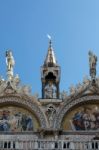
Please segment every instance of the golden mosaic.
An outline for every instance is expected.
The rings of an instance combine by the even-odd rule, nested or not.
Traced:
[[[12,106],[4,106],[6,107],[1,107],[0,110],[0,131],[12,131],[16,132],[25,131],[34,131],[39,128],[39,123],[36,117],[32,113],[25,109],[20,107]]]
[[[65,130],[75,130],[73,131],[78,130],[99,130],[99,104],[88,104],[80,106],[79,106],[76,108],[75,108],[67,113],[64,118],[62,122],[62,128]]]

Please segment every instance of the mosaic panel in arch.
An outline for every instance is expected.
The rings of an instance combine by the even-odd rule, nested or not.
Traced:
[[[99,104],[87,104],[85,105],[79,106],[76,108],[75,108],[67,113],[63,119],[61,127],[65,130],[75,130],[73,131],[78,130],[99,130]]]
[[[15,132],[26,131],[34,131],[38,129],[39,127],[39,123],[36,117],[32,113],[25,109],[20,107],[10,106],[6,106],[4,107],[0,107],[0,131],[11,131]]]

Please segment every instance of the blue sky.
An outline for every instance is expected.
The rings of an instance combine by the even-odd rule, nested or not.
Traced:
[[[14,57],[16,62],[14,70],[14,74],[19,74],[22,84],[32,85],[32,93],[37,93],[41,94],[40,68],[44,61],[47,52],[48,46],[48,40],[46,36],[49,33],[52,37],[53,46],[57,59],[58,63],[61,67],[61,81],[60,86],[61,92],[64,88],[64,90],[68,90],[71,84],[75,85],[79,82],[82,82],[84,76],[89,75],[89,71],[88,52],[90,48],[99,58],[99,0],[0,0],[0,73],[5,79],[6,75],[5,52],[8,49],[12,49]],[[99,74],[99,63],[98,61],[97,70],[97,77]]]

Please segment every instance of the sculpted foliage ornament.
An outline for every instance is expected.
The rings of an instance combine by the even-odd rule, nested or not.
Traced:
[[[81,92],[79,91],[81,91],[83,87],[81,83],[79,83],[76,85],[77,91]]]
[[[96,80],[96,84],[99,88],[99,77],[97,77]]]
[[[83,86],[85,86],[89,84],[90,80],[89,81],[88,76],[84,76],[83,81]]]
[[[70,93],[71,94],[67,95],[68,94],[64,95],[65,93],[63,91],[64,98],[65,99],[69,99],[70,97],[74,97],[78,95],[84,91],[91,83],[91,81],[86,77],[84,77],[82,85],[81,83],[78,83],[76,86],[72,85],[70,87],[70,91],[69,89]]]
[[[26,85],[22,86],[20,84],[20,80],[17,74],[15,77],[12,77],[11,81],[7,80],[8,81],[1,79],[0,82],[0,95],[5,95],[5,93],[8,94],[6,93],[10,94],[13,93],[11,94],[15,93],[18,93],[23,94],[30,95],[31,90],[30,86],[24,86]]]
[[[70,94],[73,95],[76,93],[76,86],[75,88],[72,84],[70,87]]]
[[[60,93],[60,97],[63,101],[64,100],[68,98],[68,94],[67,91],[62,90],[64,91]]]

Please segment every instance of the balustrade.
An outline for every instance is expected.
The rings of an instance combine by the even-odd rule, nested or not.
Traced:
[[[29,140],[31,141],[25,140],[4,140],[0,141],[0,150],[99,150],[99,140],[85,141],[77,141],[61,140],[57,140],[59,141],[54,140],[50,141],[52,140]]]

